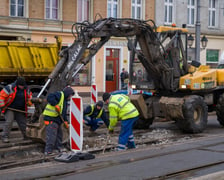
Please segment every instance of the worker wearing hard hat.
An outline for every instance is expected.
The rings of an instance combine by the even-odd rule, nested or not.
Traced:
[[[85,109],[83,113],[84,121],[85,125],[90,126],[90,131],[92,132],[96,131],[99,127],[105,123],[105,124],[108,128],[109,122],[104,109],[103,107],[103,103],[102,101],[98,101],[94,106],[94,104],[90,105],[88,105]]]
[[[118,144],[116,150],[125,150],[127,146],[128,149],[135,148],[134,138],[132,128],[133,128],[133,124],[138,120],[139,113],[137,109],[135,107],[130,101],[129,97],[123,94],[112,95],[107,92],[103,94],[103,99],[106,104],[108,104],[109,116],[109,125],[108,130],[109,128],[109,133],[113,133],[113,132],[118,120],[121,120],[121,127]]]

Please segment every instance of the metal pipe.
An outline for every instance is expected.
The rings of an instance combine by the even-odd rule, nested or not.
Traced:
[[[201,34],[200,26],[201,28],[200,19],[200,0],[197,0],[197,12],[196,23],[196,27],[195,32],[196,30],[195,34],[196,38],[195,37],[196,41],[195,56],[195,60],[199,62],[200,62],[200,32]]]
[[[58,76],[58,75],[60,71],[64,65],[66,61],[66,58],[64,57],[60,59],[54,69],[48,77],[48,78],[53,79],[57,76]]]
[[[77,69],[72,75],[72,77],[74,77],[84,65],[85,64],[81,64]]]
[[[51,79],[48,79],[44,86],[41,90],[37,97],[38,99],[42,94],[43,92],[51,81]]]

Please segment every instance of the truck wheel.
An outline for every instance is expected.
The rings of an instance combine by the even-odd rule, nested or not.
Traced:
[[[177,125],[183,132],[190,133],[201,133],[206,128],[207,124],[208,108],[203,99],[201,96],[193,95],[186,98],[184,103],[182,107],[182,111],[183,113],[184,119],[180,120],[177,120]]]
[[[219,121],[220,125],[224,126],[224,94],[222,94],[219,98],[218,102],[216,106],[216,110],[217,120]]]

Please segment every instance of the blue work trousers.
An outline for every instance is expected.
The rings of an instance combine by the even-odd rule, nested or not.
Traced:
[[[88,126],[90,126],[92,131],[94,131],[100,127],[102,124],[103,126],[104,121],[100,118],[94,119],[96,118],[92,118],[88,116],[84,116],[84,123]]]
[[[117,148],[118,152],[120,150],[125,150],[127,145],[127,148],[132,149],[130,148],[135,148],[135,145],[133,133],[133,124],[138,120],[138,116],[136,117],[125,120],[121,120],[121,129],[120,131],[118,144]]]

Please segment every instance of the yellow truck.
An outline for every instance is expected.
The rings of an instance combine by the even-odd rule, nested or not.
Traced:
[[[53,70],[59,59],[58,52],[60,51],[62,42],[60,37],[55,37],[58,43],[37,43],[29,41],[0,41],[0,88],[1,89],[6,85],[15,81],[17,76],[24,76],[31,90],[34,94],[38,93],[48,76]]]

